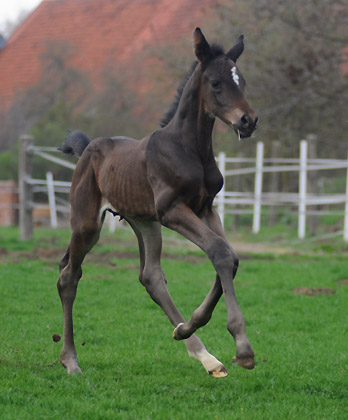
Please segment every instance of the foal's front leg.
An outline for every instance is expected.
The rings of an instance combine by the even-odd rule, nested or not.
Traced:
[[[175,339],[179,340],[184,339],[192,335],[195,331],[208,323],[212,316],[213,311],[223,292],[219,276],[217,275],[214,285],[202,303],[194,312],[191,318],[188,322],[179,324],[175,329],[173,335]],[[211,209],[206,211],[205,214],[202,218],[203,221],[211,230],[222,238],[226,239],[224,231],[219,217],[215,210]]]
[[[195,331],[208,323],[212,316],[213,311],[221,296],[223,292],[220,279],[217,274],[215,282],[208,294],[202,303],[194,312],[190,320],[186,323],[182,322],[178,324],[174,330],[173,335],[174,339],[179,340],[185,339],[191,336]]]
[[[176,326],[185,321],[172,300],[166,285],[166,281],[160,264],[161,250],[162,246],[161,227],[159,223],[155,222],[142,222],[129,221],[138,238],[141,262],[140,280],[153,300],[161,307],[173,325]],[[193,334],[184,341],[190,356],[201,362],[207,372],[214,377],[223,377],[227,375],[227,371],[220,361],[210,354],[202,342],[196,335]]]
[[[162,224],[178,232],[201,248],[207,255],[211,261],[220,279],[226,303],[227,315],[227,329],[235,339],[237,354],[237,362],[243,367],[251,370],[254,366],[254,353],[246,335],[245,322],[238,305],[234,289],[233,281],[238,267],[238,259],[226,239],[218,235],[211,229],[207,226],[183,203],[179,203],[168,209],[164,214],[162,218]],[[185,325],[178,326],[175,332],[177,338],[181,337],[180,329],[185,327]],[[208,301],[213,303],[213,298]]]

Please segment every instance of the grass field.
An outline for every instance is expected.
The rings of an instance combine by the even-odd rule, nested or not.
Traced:
[[[172,340],[172,327],[160,310],[150,299],[138,281],[136,242],[128,231],[116,231],[113,238],[106,234],[86,262],[74,309],[76,343],[80,365],[85,375],[69,377],[58,362],[61,344],[52,340],[52,334],[62,335],[62,312],[56,288],[58,262],[68,241],[68,232],[37,230],[33,242],[19,242],[17,229],[1,229],[0,234],[0,420],[51,419],[64,419],[217,420],[348,419],[348,266],[347,255],[306,255],[300,252],[285,255],[265,254],[245,254],[241,259],[240,268],[235,282],[238,298],[247,323],[248,335],[256,354],[256,368],[249,372],[230,362],[236,351],[234,344],[226,329],[226,315],[223,298],[219,303],[209,324],[198,333],[209,350],[224,363],[230,374],[224,379],[210,378],[199,363],[188,356],[183,343]],[[189,317],[208,291],[214,278],[213,270],[202,254],[183,244],[177,245],[169,238],[165,241],[168,246],[163,263],[171,294],[185,317]],[[313,296],[304,295],[308,289],[300,289],[300,295],[292,292],[299,287],[315,288],[318,293]]]

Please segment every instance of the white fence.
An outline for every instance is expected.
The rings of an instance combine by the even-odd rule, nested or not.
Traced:
[[[50,212],[51,226],[54,227],[58,226],[57,212],[70,213],[69,201],[56,196],[56,192],[69,194],[71,183],[69,182],[53,180],[52,172],[48,172],[45,180],[41,179],[35,179],[32,177],[33,171],[33,156],[37,155],[51,162],[55,163],[73,170],[76,165],[52,155],[46,152],[57,152],[57,148],[45,147],[38,147],[34,146],[34,140],[32,136],[22,136],[20,140],[19,175],[19,210],[20,238],[23,240],[31,239],[33,232],[33,208],[49,208]],[[39,192],[45,192],[48,196],[48,205],[37,204],[34,200],[33,194]]]
[[[330,205],[339,204],[344,208],[342,215],[344,220],[342,231],[336,233],[343,235],[344,241],[348,243],[348,159],[308,159],[308,142],[304,140],[300,142],[300,158],[264,158],[264,146],[261,141],[256,144],[256,158],[228,158],[224,153],[220,153],[217,159],[219,168],[226,181],[228,177],[239,176],[254,174],[254,190],[249,192],[227,191],[225,185],[214,201],[220,217],[223,222],[227,214],[237,214],[241,212],[251,213],[253,217],[252,229],[255,234],[259,232],[261,225],[262,206],[277,206],[297,208],[298,216],[298,238],[305,239],[307,215],[313,214],[311,207],[321,205]],[[76,166],[72,163],[52,155],[51,152],[57,152],[57,148],[41,147],[35,147],[31,136],[23,136],[21,143],[20,172],[19,188],[20,192],[20,216],[21,238],[28,239],[32,234],[32,210],[35,205],[33,199],[33,192],[42,191],[47,192],[51,221],[51,227],[58,227],[57,212],[69,212],[69,202],[56,196],[57,192],[69,193],[70,182],[53,180],[52,174],[48,172],[46,180],[32,179],[32,156],[37,155],[45,159],[73,170]],[[346,191],[340,194],[312,194],[307,191],[308,176],[309,171],[332,170],[346,169]],[[293,172],[298,179],[298,192],[263,192],[263,182],[264,174],[273,172]],[[228,169],[227,166],[247,164],[247,167]],[[113,217],[110,221],[110,229],[114,231],[115,225]],[[241,211],[240,206],[247,208]]]
[[[19,208],[20,236],[22,240],[27,240],[31,238],[33,233],[33,209],[49,209],[51,227],[58,228],[58,220],[57,213],[70,213],[70,204],[68,200],[56,194],[61,193],[68,195],[70,191],[71,182],[54,180],[51,172],[46,173],[46,179],[36,179],[32,177],[33,169],[33,156],[38,156],[55,164],[74,170],[76,165],[66,160],[60,158],[54,155],[59,152],[57,148],[53,147],[46,147],[34,146],[34,138],[26,135],[21,137],[21,141],[19,165]],[[34,201],[33,193],[46,193],[48,197],[48,204],[39,204]],[[108,213],[106,217],[111,233],[116,229],[116,222],[114,217]]]
[[[51,227],[56,228],[58,227],[58,223],[57,212],[66,213],[70,213],[70,205],[68,200],[64,200],[56,196],[56,193],[64,193],[69,194],[71,182],[54,180],[51,172],[47,172],[46,176],[46,180],[32,179],[28,180],[29,184],[34,185],[33,192],[47,192],[48,198],[48,207],[50,211],[50,215]],[[42,147],[32,146],[27,149],[35,155],[39,156],[44,159],[64,167],[74,170],[76,165],[63,159],[61,159],[46,152],[56,153],[58,152],[57,148],[51,147]]]
[[[217,159],[220,170],[226,181],[227,177],[254,174],[254,191],[246,192],[226,191],[225,186],[216,198],[217,207],[221,220],[225,220],[227,206],[238,206],[243,205],[251,208],[247,212],[253,214],[253,222],[252,229],[254,233],[258,233],[261,225],[261,212],[262,206],[296,206],[298,210],[298,238],[303,239],[306,233],[306,221],[307,215],[313,213],[309,208],[314,206],[340,204],[345,207],[342,215],[344,219],[342,231],[338,232],[343,234],[344,241],[348,243],[348,159],[308,159],[308,143],[304,139],[300,143],[300,155],[298,159],[276,158],[264,158],[264,146],[262,142],[258,142],[256,148],[256,158],[227,158],[224,153],[220,153]],[[340,194],[311,194],[307,192],[308,171],[332,170],[347,169],[346,176],[346,191]],[[267,193],[262,191],[264,174],[272,172],[295,172],[294,176],[298,176],[298,192],[275,192]],[[247,167],[227,170],[227,164],[242,164],[251,164]],[[239,213],[232,209],[228,213]]]

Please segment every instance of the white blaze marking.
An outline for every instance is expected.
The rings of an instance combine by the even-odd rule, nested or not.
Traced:
[[[239,75],[237,74],[237,70],[236,66],[234,66],[231,68],[231,72],[233,80],[235,83],[235,84],[239,86]]]

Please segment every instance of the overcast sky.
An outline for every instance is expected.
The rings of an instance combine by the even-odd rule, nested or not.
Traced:
[[[0,26],[7,21],[15,21],[19,14],[23,11],[32,11],[42,0],[0,0]]]

